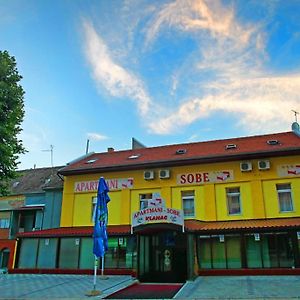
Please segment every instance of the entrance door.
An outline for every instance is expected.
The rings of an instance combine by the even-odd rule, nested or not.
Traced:
[[[183,282],[187,279],[186,254],[186,239],[183,234],[175,231],[165,231],[149,235],[139,235],[139,251],[138,279],[142,282]]]

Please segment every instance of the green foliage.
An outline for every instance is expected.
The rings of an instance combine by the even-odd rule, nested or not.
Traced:
[[[16,65],[15,58],[9,55],[8,51],[0,51],[0,195],[4,195],[8,193],[7,185],[10,180],[16,177],[17,162],[19,155],[25,152],[22,142],[18,137],[18,135],[22,130],[20,126],[24,117],[24,96],[25,92],[19,82],[22,78],[19,74]]]

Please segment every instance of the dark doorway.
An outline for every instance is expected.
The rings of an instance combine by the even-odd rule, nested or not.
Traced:
[[[185,282],[187,275],[186,248],[186,236],[180,232],[174,231],[162,231],[157,233],[139,235],[139,248],[138,257],[139,255],[138,263],[138,279],[142,282]]]
[[[3,269],[8,267],[8,266],[10,251],[10,250],[6,248],[1,251],[0,252],[0,268]]]

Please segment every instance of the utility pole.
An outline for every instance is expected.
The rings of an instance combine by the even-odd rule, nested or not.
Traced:
[[[292,110],[290,110],[294,113],[295,119],[295,121],[298,122],[297,119],[297,115],[300,113],[298,111]]]

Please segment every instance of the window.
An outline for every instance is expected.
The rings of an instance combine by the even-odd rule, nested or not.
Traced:
[[[182,194],[182,203],[184,215],[186,217],[194,217],[195,213],[194,204],[194,191],[183,191]]]
[[[95,212],[97,201],[97,196],[93,197],[92,196],[92,201],[91,216],[91,221],[94,222],[95,216]]]
[[[152,193],[148,193],[146,194],[140,194],[140,210],[147,208],[149,206],[149,202],[148,204],[149,200],[153,199],[152,198]]]
[[[241,210],[240,195],[240,188],[238,187],[234,188],[227,188],[226,190],[227,204],[228,214],[231,215],[236,215],[241,214]]]
[[[280,212],[289,212],[293,211],[293,204],[291,190],[291,185],[289,184],[278,184],[276,185],[279,203],[279,206]]]
[[[0,220],[0,228],[5,228],[5,229],[9,228],[10,223],[10,219],[5,219],[7,218],[3,219],[5,218],[1,219]]]

